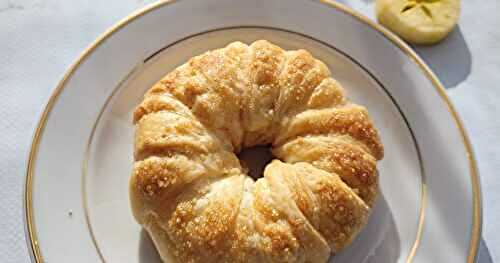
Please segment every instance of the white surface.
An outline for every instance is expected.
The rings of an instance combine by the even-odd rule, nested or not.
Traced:
[[[120,0],[95,2],[90,4],[85,1],[41,1],[0,1],[0,128],[2,132],[0,144],[0,183],[3,187],[0,193],[1,216],[0,225],[0,253],[3,262],[29,262],[24,239],[22,204],[22,189],[25,172],[25,162],[31,140],[33,129],[48,97],[67,68],[77,57],[85,47],[107,28],[136,8],[147,3]],[[500,236],[495,234],[500,221],[500,193],[494,190],[500,183],[495,179],[496,171],[500,166],[500,156],[498,148],[500,122],[496,118],[500,108],[495,102],[500,100],[500,56],[497,51],[500,46],[500,17],[496,15],[500,9],[500,2],[493,0],[485,1],[465,0],[459,29],[454,32],[450,38],[440,45],[418,50],[448,88],[448,93],[462,117],[472,140],[478,159],[483,189],[483,236],[485,241],[480,250],[480,262],[490,262],[500,259]],[[373,4],[370,0],[343,1],[373,18]]]

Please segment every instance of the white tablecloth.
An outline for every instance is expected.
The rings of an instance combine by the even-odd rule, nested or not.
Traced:
[[[0,0],[0,213],[0,262],[29,262],[24,232],[22,196],[27,157],[34,128],[49,96],[67,68],[94,39],[111,25],[134,10],[153,1],[135,0],[77,1],[49,0]],[[446,41],[436,46],[416,49],[438,75],[447,88],[447,92],[462,118],[472,141],[479,164],[483,196],[483,236],[480,248],[480,263],[500,261],[500,195],[500,180],[495,179],[500,168],[500,120],[496,117],[500,110],[500,0],[462,0],[463,10],[459,26]],[[373,0],[342,0],[343,3],[373,18]]]

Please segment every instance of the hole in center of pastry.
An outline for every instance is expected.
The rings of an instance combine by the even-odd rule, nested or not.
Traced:
[[[267,164],[271,162],[274,157],[271,152],[269,146],[256,146],[243,149],[238,155],[241,164],[246,170],[249,175],[255,180],[259,178],[263,177],[263,171]]]

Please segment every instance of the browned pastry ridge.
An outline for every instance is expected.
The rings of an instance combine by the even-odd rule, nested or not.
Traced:
[[[383,158],[383,148],[378,134],[365,108],[348,101],[340,84],[330,77],[327,66],[305,50],[287,51],[262,39],[249,45],[238,42],[193,58],[167,75],[150,89],[134,113],[134,122],[136,126],[133,174],[130,181],[130,195],[133,213],[136,219],[149,233],[163,261],[170,262],[326,262],[330,256],[350,244],[365,224],[378,193],[378,175],[375,162]],[[255,181],[245,174],[236,155],[242,148],[269,144],[277,158],[266,167],[262,177]]]

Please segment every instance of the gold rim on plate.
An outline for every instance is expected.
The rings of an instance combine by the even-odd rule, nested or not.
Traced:
[[[467,153],[467,157],[469,161],[473,195],[473,223],[472,236],[470,242],[467,263],[473,263],[476,259],[481,230],[481,205],[479,179],[477,166],[469,139],[461,120],[447,96],[443,86],[435,75],[420,57],[403,41],[377,23],[347,7],[331,0],[320,0],[321,3],[328,7],[336,9],[357,19],[381,34],[384,37],[395,45],[402,51],[422,70],[425,75],[432,83],[447,106],[448,110],[451,114],[459,131]],[[31,148],[29,154],[25,186],[25,209],[26,231],[28,235],[28,244],[31,249],[31,253],[35,262],[44,262],[38,242],[36,229],[34,223],[32,201],[32,187],[33,171],[40,139],[45,127],[48,116],[60,94],[64,88],[68,80],[86,58],[99,46],[114,33],[136,19],[156,9],[168,4],[175,2],[177,0],[163,0],[141,9],[128,16],[109,29],[94,41],[80,56],[67,71],[52,94],[41,116],[34,134]],[[423,216],[418,223],[417,236],[406,262],[412,262],[417,250],[421,237],[423,226]],[[424,213],[425,202],[421,206],[420,214]]]

